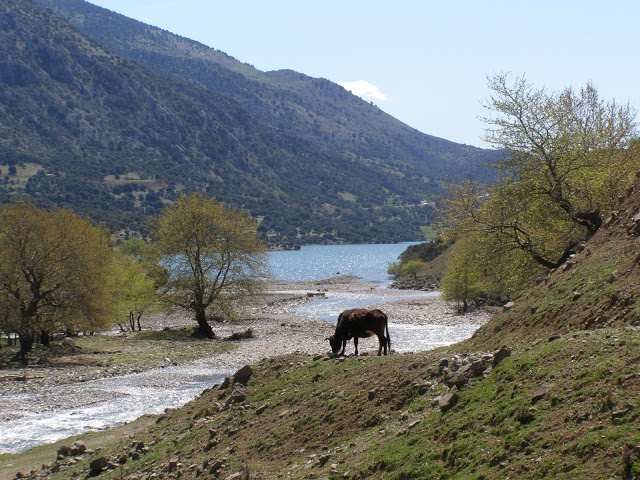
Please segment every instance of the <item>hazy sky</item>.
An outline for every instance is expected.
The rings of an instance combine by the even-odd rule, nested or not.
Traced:
[[[632,104],[636,109],[640,108],[640,0],[548,0],[532,1],[498,0],[435,1],[427,0],[241,0],[91,0],[96,4],[211,46],[261,70],[292,69],[314,77],[322,77],[341,84],[407,124],[425,133],[471,145],[488,146],[481,141],[485,125],[477,118],[484,114],[480,102],[489,95],[485,77],[509,71],[512,77],[523,75],[537,86],[555,90],[568,86],[578,89],[588,81],[595,85],[603,99]]]

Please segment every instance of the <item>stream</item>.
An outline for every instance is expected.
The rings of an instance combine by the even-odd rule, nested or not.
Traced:
[[[188,364],[156,369],[140,373],[102,379],[56,387],[55,396],[50,392],[7,395],[0,397],[0,410],[5,420],[0,423],[0,453],[17,453],[42,444],[49,443],[90,430],[98,430],[132,421],[145,414],[160,414],[167,408],[180,407],[237,370],[242,364],[217,363],[212,359],[201,359]],[[357,245],[351,246],[304,247],[300,252],[273,252],[272,262],[277,278],[289,280],[303,280],[338,275],[337,266],[342,265],[342,274],[354,274],[362,279],[380,282],[380,288],[387,288],[386,267],[405,249],[407,245]],[[474,325],[445,326],[441,325],[408,325],[389,322],[393,348],[399,352],[427,350],[457,342],[471,336],[478,326]],[[386,295],[374,290],[364,293],[328,293],[326,298],[309,302],[294,308],[294,312],[303,316],[319,318],[335,323],[338,314],[345,309],[383,303],[403,298],[410,299],[435,294],[422,292],[410,292]],[[95,397],[95,402],[87,404],[87,395]]]

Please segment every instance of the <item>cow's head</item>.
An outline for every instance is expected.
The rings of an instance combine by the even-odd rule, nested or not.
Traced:
[[[334,335],[332,335],[326,339],[330,342],[330,344],[332,351],[334,354],[338,353],[341,347],[342,342],[341,341],[336,339]]]

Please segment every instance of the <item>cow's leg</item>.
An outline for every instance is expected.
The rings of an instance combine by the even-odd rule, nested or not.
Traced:
[[[385,356],[387,353],[386,342],[386,338],[383,336],[385,335],[378,335],[379,345],[378,357],[379,356],[381,356],[381,353],[384,345],[384,352]]]
[[[353,339],[354,341],[355,351],[355,355],[358,356],[358,337],[356,336],[355,335]]]
[[[347,344],[347,340],[343,340],[342,343],[342,349],[339,355],[342,356],[345,354],[346,344]]]

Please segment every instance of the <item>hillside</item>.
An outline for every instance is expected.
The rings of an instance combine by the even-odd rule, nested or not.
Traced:
[[[72,461],[63,458],[55,464],[64,470],[51,478],[91,476],[91,461],[112,462],[97,478],[110,479],[176,478],[271,479],[479,479],[514,478],[610,479],[631,480],[640,478],[640,356],[640,326],[638,316],[638,250],[636,240],[640,234],[640,178],[622,199],[616,212],[578,254],[479,330],[470,340],[434,351],[377,357],[367,356],[332,359],[325,356],[290,355],[268,359],[240,372],[227,384],[214,386],[185,407],[123,427],[128,437],[119,439],[113,430],[104,440],[107,447]],[[101,445],[100,437],[87,436],[89,445]],[[45,476],[52,474],[51,465],[40,471]]]
[[[516,300],[507,312],[497,316],[476,332],[472,343],[479,347],[489,347],[501,342],[526,344],[556,334],[565,334],[571,331],[607,328],[622,328],[626,326],[640,326],[640,270],[638,266],[640,254],[640,180],[639,178],[620,200],[618,207],[598,231],[595,236],[564,264],[545,277],[538,278],[536,286]]]
[[[496,152],[459,144],[422,133],[406,125],[336,84],[325,79],[312,77],[290,70],[264,72],[205,45],[140,22],[80,0],[37,0],[37,3],[68,19],[72,25],[101,44],[123,56],[155,70],[180,76],[187,80],[234,99],[259,119],[283,131],[293,133],[337,154],[354,156],[369,165],[385,169],[390,173],[399,172],[436,179],[446,177],[462,177],[485,178],[489,172],[485,165],[496,158]]]
[[[171,75],[154,72],[104,49],[69,26],[66,22],[28,1],[6,0],[0,13],[0,106],[3,119],[0,130],[0,203],[25,195],[40,205],[69,207],[113,228],[144,228],[144,221],[184,191],[201,190],[234,207],[245,207],[262,220],[261,231],[275,243],[374,242],[398,241],[419,238],[419,226],[425,223],[431,207],[418,205],[421,200],[439,190],[430,179],[397,170],[389,172],[381,165],[370,165],[354,157],[323,150],[309,141],[263,123],[234,100]]]

